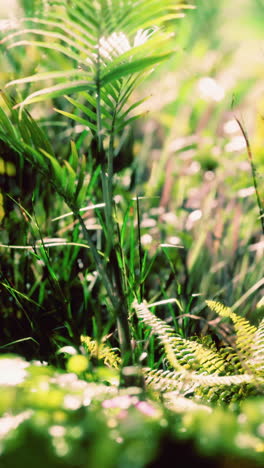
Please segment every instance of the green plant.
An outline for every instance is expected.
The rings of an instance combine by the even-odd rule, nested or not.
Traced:
[[[0,183],[1,256],[0,289],[1,298],[0,351],[22,354],[26,359],[5,355],[0,360],[0,465],[13,467],[37,463],[41,466],[136,468],[163,466],[165,457],[215,468],[263,465],[264,442],[263,419],[263,298],[259,301],[263,285],[263,244],[260,238],[258,214],[263,215],[256,166],[245,167],[245,151],[230,150],[237,133],[228,134],[223,127],[234,128],[232,118],[251,105],[250,94],[258,85],[254,66],[238,66],[243,72],[236,74],[238,50],[222,30],[238,3],[198,0],[196,8],[169,0],[17,0],[26,12],[23,19],[1,23],[2,79],[7,88],[0,95]],[[221,93],[203,98],[200,85],[206,83]],[[146,123],[146,98],[152,91],[151,116]],[[249,139],[241,128],[252,164]],[[186,10],[191,10],[184,21],[175,21]],[[263,153],[260,137],[257,170]],[[160,319],[151,311],[161,304]],[[236,35],[235,21],[232,17],[232,34]],[[254,138],[251,151],[255,162]],[[254,187],[257,194],[258,208],[254,199]]]
[[[6,354],[0,358],[1,377],[0,382],[1,393],[0,410],[1,433],[0,437],[1,447],[0,462],[2,466],[17,467],[35,460],[41,468],[48,465],[53,468],[77,466],[81,468],[107,466],[124,468],[130,466],[137,468],[148,466],[158,466],[165,460],[168,453],[182,455],[187,463],[201,463],[206,466],[218,467],[229,466],[233,468],[241,466],[262,466],[264,445],[263,428],[264,401],[262,397],[247,399],[241,403],[240,409],[212,408],[208,405],[198,403],[189,398],[185,398],[180,395],[164,394],[166,406],[149,398],[142,400],[142,393],[135,388],[120,389],[117,385],[107,383],[105,376],[96,382],[88,382],[73,373],[63,373],[49,365],[36,362],[28,362],[18,356]],[[40,449],[42,454],[41,460],[39,456]]]
[[[89,248],[94,265],[106,292],[106,301],[111,314],[116,320],[123,364],[133,362],[128,316],[130,307],[126,268],[122,258],[114,198],[115,190],[114,163],[116,155],[116,141],[130,123],[142,115],[133,113],[143,101],[139,100],[131,104],[129,100],[132,93],[145,76],[158,63],[171,57],[173,52],[168,50],[171,34],[166,33],[160,26],[177,18],[184,5],[177,6],[173,1],[168,0],[161,5],[155,0],[150,3],[143,0],[138,1],[136,11],[134,2],[105,2],[76,1],[69,3],[62,0],[48,2],[45,16],[25,18],[25,26],[3,38],[1,43],[10,48],[21,46],[43,48],[48,54],[52,65],[65,56],[68,63],[63,63],[63,69],[41,70],[31,76],[12,80],[7,86],[29,85],[52,82],[57,84],[46,85],[40,90],[29,92],[22,102],[14,106],[4,94],[5,106],[1,112],[2,140],[21,156],[28,160],[33,167],[51,183],[54,189],[67,205],[80,225],[83,237]],[[85,157],[80,155],[73,141],[67,159],[58,160],[44,133],[25,110],[26,105],[62,97],[71,105],[71,110],[54,109],[59,113],[81,126],[84,134],[88,139],[89,175]],[[99,216],[103,234],[103,253],[97,248],[85,224],[80,211],[90,195],[93,202],[92,208],[103,207],[103,214]],[[58,287],[58,282],[49,263],[48,256],[43,241],[42,245],[46,266]],[[96,193],[89,190],[96,182],[100,186]],[[79,99],[71,97],[74,92]],[[21,35],[23,40],[14,40]]]
[[[244,318],[237,315],[230,309],[215,301],[207,301],[207,305],[220,316],[230,318],[234,324],[235,338],[233,346],[221,347],[218,351],[215,344],[210,340],[208,345],[205,340],[201,342],[185,339],[175,334],[173,328],[150,312],[148,305],[135,302],[134,307],[138,316],[155,334],[163,348],[164,358],[172,370],[145,369],[144,373],[147,385],[152,386],[155,391],[182,393],[187,396],[191,395],[216,403],[228,403],[237,401],[253,394],[263,394],[264,387],[263,372],[263,333],[264,319],[260,323],[258,328],[252,325]]]

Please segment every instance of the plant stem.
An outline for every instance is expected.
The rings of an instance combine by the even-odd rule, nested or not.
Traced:
[[[131,344],[128,316],[128,310],[123,289],[122,278],[122,271],[118,263],[116,248],[113,212],[113,169],[114,147],[114,135],[116,119],[116,111],[112,119],[112,124],[110,136],[110,142],[107,157],[107,173],[105,173],[105,164],[103,164],[102,183],[103,196],[105,205],[105,215],[107,228],[106,241],[106,253],[109,259],[110,276],[106,274],[100,258],[96,250],[91,241],[84,223],[80,215],[77,216],[81,223],[84,234],[90,246],[100,275],[101,275],[114,310],[117,322],[117,327],[123,367],[124,366],[133,364],[133,356]],[[99,154],[103,151],[102,132],[101,103],[100,74],[100,49],[98,46],[97,63],[97,77],[96,82],[97,94],[96,98],[97,104],[97,118],[98,148]],[[126,386],[126,379],[124,375],[124,383]]]
[[[246,143],[247,151],[251,167],[252,176],[258,205],[260,216],[261,223],[263,235],[264,235],[264,207],[262,203],[258,187],[257,175],[252,153],[251,148],[247,134],[240,121],[236,118],[236,120],[239,126],[244,138]]]
[[[110,270],[108,274],[103,263],[90,237],[89,233],[81,216],[78,211],[72,210],[79,221],[82,228],[83,234],[91,250],[96,266],[98,272],[101,277],[114,310],[117,322],[117,326],[122,362],[122,367],[133,364],[133,355],[131,343],[128,315],[128,308],[123,291],[122,278],[122,273],[118,263],[116,250],[113,246],[110,253],[109,262],[109,266]],[[126,385],[126,380],[124,376],[124,385]]]
[[[143,293],[142,274],[142,259],[143,255],[141,243],[141,238],[140,219],[140,213],[139,202],[139,198],[137,195],[136,199],[137,213],[137,222],[138,240],[138,244],[139,264],[139,288],[140,302],[142,302],[143,298]]]

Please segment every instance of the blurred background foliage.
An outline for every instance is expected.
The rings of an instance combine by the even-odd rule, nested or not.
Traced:
[[[178,297],[178,304],[164,307],[164,317],[173,318],[177,331],[186,336],[205,331],[204,323],[211,318],[205,310],[204,299],[209,297],[219,300],[256,323],[263,309],[255,307],[263,295],[263,240],[251,172],[244,140],[235,118],[240,120],[249,136],[257,172],[259,188],[263,201],[263,95],[263,44],[260,27],[263,5],[261,1],[216,1],[196,0],[196,9],[186,10],[186,17],[168,26],[173,34],[171,41],[175,55],[156,69],[132,99],[151,96],[141,107],[148,112],[147,116],[121,135],[116,160],[115,195],[118,202],[117,217],[121,223],[126,219],[122,246],[130,259],[130,268],[136,273],[140,267],[137,253],[131,254],[135,247],[136,205],[132,198],[138,195],[144,197],[138,202],[141,221],[141,252],[144,256],[144,281],[133,273],[131,281],[136,288],[140,287],[148,301]],[[63,342],[69,340],[78,343],[80,334],[89,331],[101,335],[105,327],[111,327],[89,257],[80,246],[57,248],[48,250],[48,260],[45,252],[1,249],[1,290],[3,309],[1,330],[3,346],[26,355],[46,358]],[[0,174],[3,190],[0,196],[1,243],[21,246],[34,244],[37,240],[58,237],[76,242],[80,237],[79,229],[70,218],[51,221],[68,211],[62,201],[32,168],[2,143],[0,158]],[[52,141],[55,153],[60,161],[69,155],[69,139],[75,139],[78,150],[87,154],[91,143],[83,129],[54,111],[54,107],[67,110],[72,108],[63,97],[33,106],[30,110]],[[47,51],[29,46],[7,50],[2,48],[0,82],[2,88],[9,80],[49,69],[58,58]],[[23,16],[23,9],[29,15],[45,13],[46,1],[22,1],[1,5],[0,15],[2,35],[8,28],[8,22]],[[100,246],[100,231],[97,214],[87,215],[86,222],[94,231],[96,242]],[[37,89],[37,84],[33,83],[10,91],[18,99]],[[28,337],[35,338],[15,345],[10,343]],[[59,67],[65,70],[68,65],[61,56]],[[191,311],[195,320],[180,318]],[[87,172],[93,162],[87,157]],[[47,329],[47,337],[43,337],[42,329]]]
[[[119,390],[107,385],[106,377],[97,383],[87,381],[85,373],[77,376],[72,367],[71,373],[63,373],[45,363],[41,364],[36,361],[29,363],[14,355],[1,356],[0,363],[1,374],[0,383],[1,392],[0,411],[0,461],[3,468],[15,468],[22,465],[57,468],[97,468],[101,467],[112,468],[156,468],[167,465],[174,459],[184,461],[187,466],[210,468],[242,468],[263,467],[264,436],[263,429],[264,402],[262,397],[247,400],[242,403],[240,409],[234,407],[231,411],[221,408],[210,408],[204,405],[192,403],[184,398],[174,397],[174,405],[162,404],[149,399],[142,401],[135,388]]]

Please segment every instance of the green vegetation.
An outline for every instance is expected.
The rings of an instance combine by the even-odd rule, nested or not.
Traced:
[[[0,348],[0,465],[5,468],[23,466],[86,468],[134,468],[163,466],[168,455],[199,467],[264,467],[264,362],[263,276],[264,196],[263,184],[264,144],[262,73],[258,52],[260,16],[264,13],[260,1],[244,2],[244,11],[237,20],[238,2],[197,0],[194,4],[169,0],[21,0],[14,5],[15,19],[0,7],[1,88],[0,103],[0,249],[1,335]]]

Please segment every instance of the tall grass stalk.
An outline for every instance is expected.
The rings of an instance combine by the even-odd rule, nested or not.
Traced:
[[[262,227],[262,232],[264,236],[264,200],[262,200],[260,194],[259,190],[257,173],[255,165],[253,158],[252,152],[248,136],[243,126],[237,117],[236,120],[239,126],[243,136],[245,140],[247,151],[248,157],[250,164],[252,177],[256,195],[257,203],[259,211],[261,225]]]

